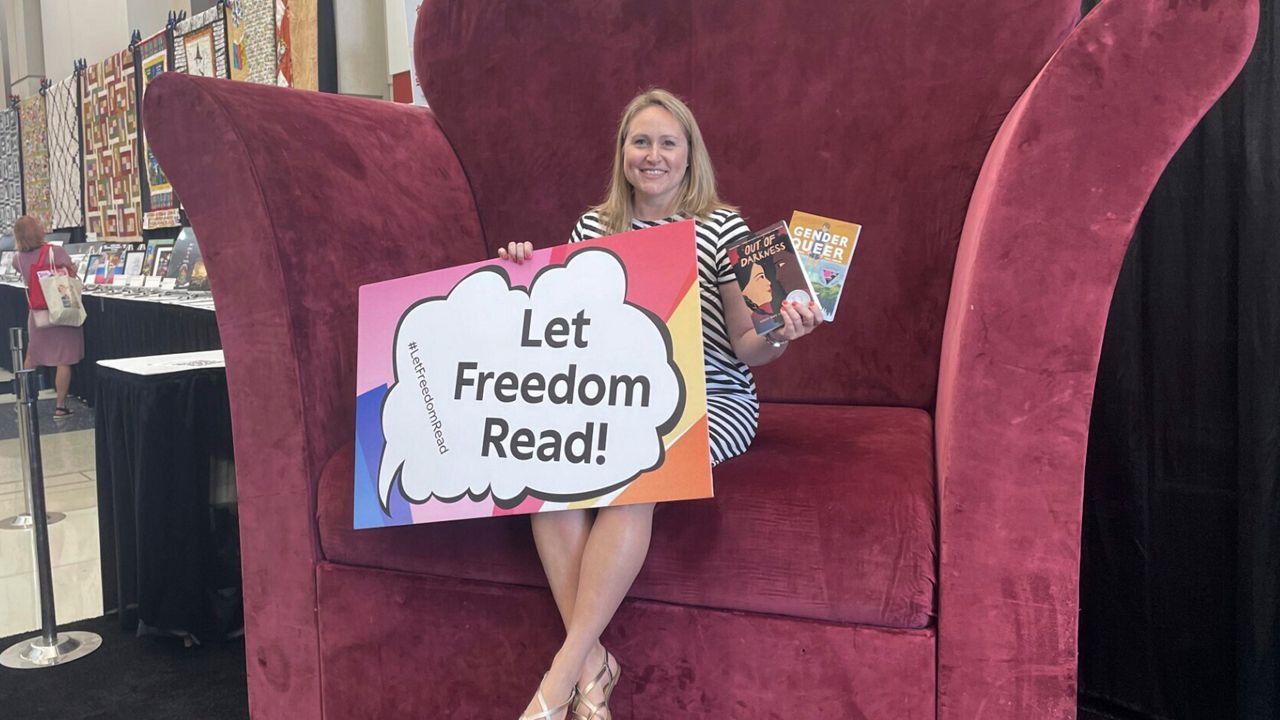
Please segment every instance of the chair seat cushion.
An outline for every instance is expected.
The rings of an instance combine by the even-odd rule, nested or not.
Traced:
[[[933,615],[936,557],[936,508],[931,417],[919,409],[785,404],[764,404],[757,438],[749,452],[715,468],[715,499],[663,504],[657,509],[649,558],[631,591],[633,597],[680,604],[900,628],[925,628]],[[353,530],[353,451],[349,444],[328,461],[319,485],[318,518],[323,553],[332,562],[464,579],[539,586],[547,585],[531,539],[528,517],[495,518],[365,530]]]

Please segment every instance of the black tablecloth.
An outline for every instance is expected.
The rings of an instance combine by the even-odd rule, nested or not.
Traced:
[[[73,368],[70,393],[90,404],[95,403],[95,385],[99,369],[96,363],[100,360],[220,349],[221,345],[214,312],[175,305],[86,294],[85,358]],[[12,371],[7,334],[10,327],[27,327],[27,306],[24,288],[0,284],[0,329],[3,333],[4,352],[0,352],[0,367]]]
[[[11,350],[9,343],[9,328],[16,327],[21,327],[25,330],[27,326],[28,308],[24,290],[13,286],[0,286],[0,333],[4,333],[0,341],[3,345],[3,350],[0,354],[0,367],[11,372],[16,369],[12,367]]]
[[[209,496],[212,457],[230,457],[233,449],[225,371],[220,368],[144,377],[99,366],[95,411],[97,475],[105,609],[119,609],[122,627],[133,630],[137,620],[166,632],[188,632],[202,639],[222,636],[240,625],[238,531],[233,510],[211,510]]]

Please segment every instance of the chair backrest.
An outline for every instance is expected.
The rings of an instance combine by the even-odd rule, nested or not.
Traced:
[[[241,522],[252,711],[255,717],[319,718],[319,664],[315,617],[315,562],[321,558],[315,524],[315,484],[336,450],[351,443],[355,404],[358,286],[390,278],[483,259],[484,247],[464,174],[430,113],[404,105],[162,72],[147,90],[145,110],[146,138],[183,201],[201,244],[217,304],[233,416]]]
[[[1075,717],[1081,522],[1084,472],[1094,385],[1111,296],[1136,222],[1170,158],[1245,64],[1258,30],[1259,0],[1132,2],[1108,0],[1089,13],[1015,105],[994,142],[974,192],[958,253],[944,340],[935,428],[939,515],[938,669],[939,719]]]
[[[936,393],[939,351],[955,253],[968,202],[987,149],[1011,106],[1078,20],[1079,0],[903,0],[899,2],[688,0],[580,0],[546,3],[535,0],[425,0],[419,13],[414,50],[421,83],[472,184],[489,250],[516,238],[544,246],[564,243],[578,214],[602,198],[608,180],[618,117],[631,96],[651,86],[666,87],[686,99],[698,117],[726,200],[740,206],[750,226],[762,227],[798,209],[862,223],[865,227],[835,324],[790,351],[787,362],[761,370],[761,389],[766,399],[932,407]]]

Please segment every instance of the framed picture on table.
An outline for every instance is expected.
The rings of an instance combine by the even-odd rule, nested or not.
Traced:
[[[118,249],[104,248],[103,252],[99,255],[100,259],[93,277],[94,284],[113,284],[116,272],[116,266],[123,263],[122,252]]]
[[[138,276],[142,275],[143,264],[145,251],[130,251],[126,253],[123,265],[123,275],[126,277]]]
[[[171,258],[173,250],[172,246],[164,246],[162,247],[157,247],[155,252],[154,269],[153,276],[159,278],[163,278],[167,277]]]
[[[101,254],[96,253],[88,256],[85,266],[82,281],[86,286],[93,283],[97,274],[97,270],[102,258]]]
[[[170,248],[174,245],[174,239],[170,238],[164,239],[155,239],[148,241],[147,245],[142,269],[142,273],[149,276],[154,275],[164,276],[160,273],[155,272],[156,264],[156,254],[158,249],[167,247]]]
[[[198,245],[194,231],[189,227],[184,227],[179,234],[172,249],[172,254],[165,274],[165,278],[174,280],[175,289],[208,289],[207,278],[203,269],[202,255]],[[190,288],[194,279],[199,285],[195,288]],[[194,277],[198,271],[202,277]],[[204,287],[198,287],[202,282]]]
[[[210,292],[210,285],[206,267],[202,259],[194,261],[187,290]]]

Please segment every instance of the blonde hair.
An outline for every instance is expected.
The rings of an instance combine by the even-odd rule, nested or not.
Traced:
[[[37,249],[43,245],[45,240],[44,231],[39,221],[29,215],[24,215],[15,221],[13,230],[15,238],[15,246],[18,251],[26,252]]]
[[[618,128],[613,166],[609,189],[603,202],[590,209],[598,214],[607,235],[630,230],[634,216],[634,190],[625,176],[624,153],[630,124],[639,112],[650,107],[659,107],[668,111],[682,128],[689,148],[688,152],[689,166],[683,177],[677,199],[677,212],[690,217],[703,218],[718,209],[737,210],[718,198],[714,170],[697,122],[688,106],[674,94],[659,88],[651,88],[632,99],[623,112]]]

